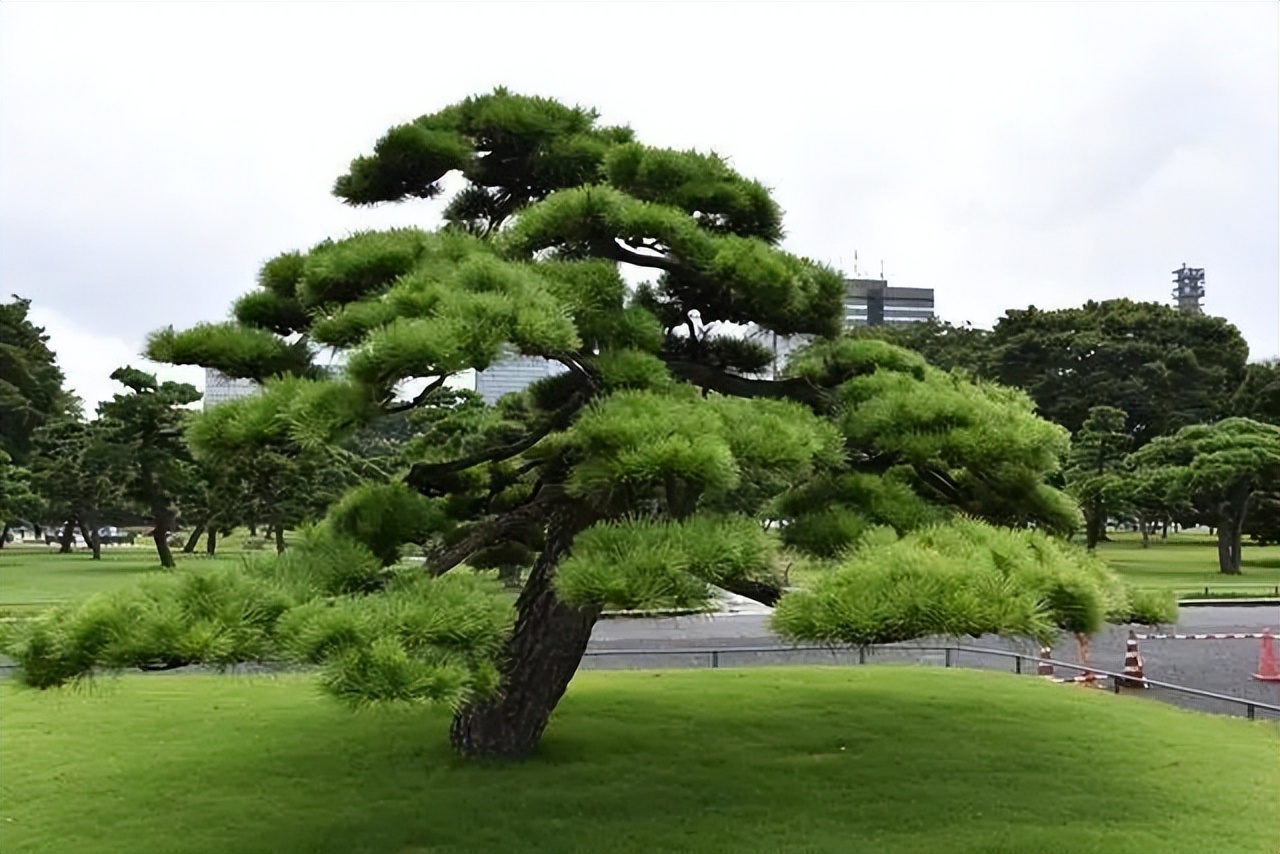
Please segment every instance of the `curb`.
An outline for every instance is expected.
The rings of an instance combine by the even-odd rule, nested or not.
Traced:
[[[1213,606],[1223,607],[1238,606],[1280,606],[1280,598],[1217,598],[1205,599],[1188,599],[1178,600],[1178,606],[1204,607]]]
[[[1211,633],[1207,634],[1136,634],[1136,640],[1160,640],[1175,639],[1179,640],[1192,639],[1260,639],[1270,635],[1264,633]]]

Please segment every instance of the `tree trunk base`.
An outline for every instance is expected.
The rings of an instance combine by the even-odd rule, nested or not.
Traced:
[[[558,599],[551,584],[556,564],[585,522],[573,518],[556,520],[549,531],[545,551],[538,557],[517,603],[517,621],[501,663],[503,680],[498,695],[466,705],[454,716],[449,737],[454,750],[467,758],[513,760],[526,758],[535,751],[552,713],[577,669],[589,641],[600,608],[575,608]]]

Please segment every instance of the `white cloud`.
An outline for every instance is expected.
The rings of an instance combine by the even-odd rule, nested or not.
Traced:
[[[49,345],[56,354],[59,366],[67,378],[68,391],[80,398],[86,416],[94,416],[97,404],[127,391],[124,386],[110,379],[110,375],[117,367],[130,366],[155,374],[159,380],[190,383],[203,392],[205,372],[200,368],[157,364],[140,356],[142,341],[132,342],[112,335],[89,330],[51,309],[33,303],[29,316],[32,323],[43,327],[49,337]]]
[[[130,357],[151,329],[225,317],[264,259],[357,229],[409,223],[432,225],[435,206],[425,203],[370,209],[346,209],[328,194],[334,178],[390,125],[498,85],[597,106],[606,121],[629,124],[651,144],[717,150],[773,188],[787,215],[788,249],[849,268],[856,250],[864,272],[884,269],[895,284],[935,288],[943,317],[989,325],[1008,307],[1063,307],[1114,296],[1169,301],[1170,272],[1184,262],[1207,270],[1207,308],[1239,325],[1257,357],[1280,353],[1279,85],[1276,78],[1278,6],[1264,3],[1021,4],[771,4],[485,3],[413,4],[0,4],[0,274],[7,287],[88,334],[120,342]],[[67,367],[78,385],[100,381]]]

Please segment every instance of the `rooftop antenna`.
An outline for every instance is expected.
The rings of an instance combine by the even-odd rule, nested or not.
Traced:
[[[885,279],[884,270],[884,263],[882,258],[880,264],[880,279],[883,280]]]
[[[1204,268],[1188,268],[1184,261],[1181,269],[1173,271],[1175,287],[1172,294],[1180,311],[1189,314],[1203,314],[1203,309],[1200,301],[1205,297]]]
[[[854,251],[854,256],[853,271],[856,278],[859,275],[858,266],[858,254],[856,248]]]

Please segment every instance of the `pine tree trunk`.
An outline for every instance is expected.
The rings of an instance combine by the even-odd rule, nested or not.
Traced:
[[[154,527],[152,533],[152,537],[156,547],[161,566],[167,569],[173,569],[176,565],[168,541],[168,533],[164,525],[159,524]]]
[[[216,551],[217,539],[217,531],[216,527],[210,527],[208,533],[206,540],[206,553],[210,556],[214,556]]]
[[[93,560],[101,560],[101,541],[95,526],[87,524],[83,517],[79,522],[79,527],[87,545],[91,548],[92,556]]]
[[[575,534],[587,525],[582,516],[565,510],[551,521],[544,551],[536,561],[517,602],[517,620],[502,661],[503,681],[498,696],[464,706],[455,716],[450,731],[451,744],[458,753],[471,758],[516,759],[527,757],[535,751],[552,713],[578,667],[599,613],[599,608],[579,609],[560,601],[551,586],[557,564],[570,545]]]
[[[186,554],[193,553],[201,535],[204,533],[206,527],[205,523],[199,523],[188,538],[182,550]]]
[[[75,526],[75,520],[73,516],[65,521],[61,538],[61,544],[59,552],[61,554],[71,553],[73,549]]]
[[[1234,535],[1229,525],[1223,525],[1217,528],[1217,539],[1220,574],[1240,574],[1240,568],[1237,560],[1233,555]]]
[[[1221,506],[1218,533],[1220,572],[1224,574],[1241,575],[1241,556],[1243,528],[1251,492],[1246,490],[1235,493]]]
[[[1086,549],[1093,552],[1101,538],[1099,519],[1099,514],[1094,506],[1086,515]]]

